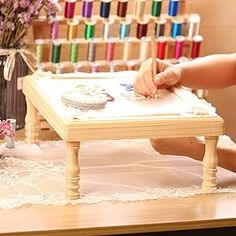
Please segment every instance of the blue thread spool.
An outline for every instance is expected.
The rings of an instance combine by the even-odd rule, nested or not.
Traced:
[[[169,0],[169,4],[168,15],[171,16],[177,16],[179,8],[179,0]]]
[[[125,21],[121,21],[120,24],[120,28],[119,35],[120,39],[126,39],[124,38],[129,37],[130,30],[131,20],[127,20]]]
[[[171,30],[171,36],[172,38],[176,38],[178,36],[182,34],[182,30],[183,20],[181,19],[177,19],[172,21]]]
[[[101,0],[100,11],[100,16],[104,18],[109,18],[110,11],[111,1],[112,0],[103,0],[102,2]]]

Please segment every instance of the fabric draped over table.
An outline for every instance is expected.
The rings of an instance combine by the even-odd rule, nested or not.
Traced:
[[[201,194],[202,170],[202,163],[191,159],[187,157],[169,156],[163,156],[153,150],[148,140],[140,139],[142,140],[110,140],[87,142],[82,142],[80,150],[80,186],[81,198],[74,201],[70,201],[65,198],[66,187],[65,180],[65,147],[63,141],[51,141],[41,142],[39,146],[21,143],[17,143],[16,149],[4,150],[5,154],[11,155],[0,161],[0,186],[1,190],[0,199],[0,208],[8,209],[27,204],[64,205],[69,203],[76,204],[86,204],[97,203],[103,201],[138,201],[165,198],[186,197],[190,197],[197,194]],[[218,188],[217,192],[236,193],[236,174],[222,168],[218,168]]]

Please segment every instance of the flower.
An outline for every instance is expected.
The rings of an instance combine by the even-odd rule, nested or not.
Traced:
[[[0,140],[3,140],[6,136],[10,137],[14,137],[15,134],[14,133],[12,129],[11,123],[10,120],[4,120],[0,121]]]
[[[56,12],[61,10],[61,7],[57,0],[0,0],[0,47],[5,48],[17,48],[22,46],[24,37],[26,34],[32,20],[37,18],[43,11],[48,18],[56,14]]]
[[[6,136],[9,137],[14,137],[15,134],[14,133],[12,129],[11,122],[10,120],[3,120],[1,121],[0,119],[0,139],[3,140]]]

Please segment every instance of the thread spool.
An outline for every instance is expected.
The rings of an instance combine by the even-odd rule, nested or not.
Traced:
[[[51,59],[52,63],[58,63],[60,62],[61,46],[61,42],[58,40],[54,40],[52,44],[53,44],[52,53],[52,57]]]
[[[71,40],[77,38],[78,34],[78,29],[79,21],[76,19],[74,19],[70,21],[67,21],[67,40]]]
[[[63,72],[63,68],[64,68],[63,64],[58,63],[55,65],[56,69],[56,74],[62,74]]]
[[[118,1],[117,10],[117,16],[120,17],[126,17],[128,4],[128,0],[120,0]]]
[[[141,62],[142,62],[149,58],[150,56],[151,47],[150,46],[150,41],[151,43],[150,37],[143,37],[141,38],[140,53],[139,58]]]
[[[169,4],[168,13],[169,16],[177,16],[179,9],[179,0],[169,0]]]
[[[75,7],[76,3],[77,0],[66,0],[65,2],[65,6],[64,17],[68,19],[72,19],[74,16]]]
[[[124,38],[129,37],[130,32],[130,28],[132,21],[129,19],[124,20],[126,21],[122,21],[120,22],[120,26],[119,35],[120,39],[126,39]]]
[[[143,38],[142,37],[147,35],[148,26],[148,22],[149,22],[147,18],[146,20],[138,21],[137,22],[137,28],[136,37],[139,39]]]
[[[87,40],[94,37],[95,31],[95,29],[96,21],[92,20],[93,21],[86,21],[85,24],[85,31],[84,38]]]
[[[141,20],[143,19],[145,10],[145,6],[146,0],[136,0],[135,5],[135,9],[134,14],[136,19]]]
[[[73,64],[74,70],[74,72],[80,72],[80,70],[82,66],[80,63],[75,63]]]
[[[110,12],[111,0],[103,0],[101,1],[100,10],[100,16],[104,18],[109,18]]]
[[[44,40],[42,39],[37,39],[36,41],[35,39],[36,49],[35,55],[36,53],[36,58],[37,64],[40,64],[42,61],[43,50]]]
[[[136,64],[134,61],[128,61],[127,64],[127,70],[132,71],[134,71],[135,70]]]
[[[103,39],[106,40],[111,37],[112,37],[112,28],[114,25],[114,19],[107,19],[109,20],[105,20],[103,23]]]
[[[82,11],[82,16],[85,18],[91,18],[92,14],[93,6],[93,0],[83,0]]]
[[[188,21],[188,38],[190,39],[194,38],[192,37],[199,34],[200,22],[200,16],[197,14],[193,14],[189,16]]]
[[[10,137],[6,136],[6,140],[5,147],[8,148],[15,148],[15,140],[16,124],[16,119],[8,119],[6,120],[10,121],[11,130],[13,131],[13,137]]]
[[[88,44],[87,57],[87,61],[89,62],[93,62],[95,61],[96,53],[96,48],[97,42],[95,38],[92,38],[88,40]]]
[[[158,19],[160,20],[156,20],[155,23],[155,32],[156,38],[161,37],[159,36],[163,36],[165,35],[165,31],[166,21],[167,23],[166,19]]]
[[[109,72],[115,72],[115,64],[111,62],[109,64]]]
[[[183,53],[183,50],[185,38],[184,36],[177,36],[176,38],[174,52],[174,58],[176,59],[180,59],[178,58],[182,57]]]
[[[115,40],[111,38],[107,41],[106,46],[106,50],[105,57],[106,61],[112,61],[114,60],[115,48]]]
[[[59,22],[57,18],[55,17],[54,17],[51,24],[50,36],[51,40],[54,40],[58,38],[59,30]]]
[[[95,62],[91,62],[93,63],[90,63],[90,69],[91,73],[99,72],[99,64]]]
[[[176,38],[178,36],[182,34],[182,28],[183,22],[184,22],[182,18],[177,18],[172,20],[171,29],[171,36],[172,38]]]
[[[70,48],[70,62],[73,63],[77,63],[78,59],[79,42],[79,39],[75,39],[71,41]]]
[[[152,2],[151,15],[154,17],[159,17],[161,14],[162,4],[162,0],[153,0]]]
[[[162,36],[158,38],[157,43],[157,58],[162,59],[162,61],[165,57],[166,47],[167,41],[167,37],[163,36]]]
[[[123,61],[127,62],[128,61],[131,59],[132,55],[132,39],[128,37],[129,38],[125,38],[124,40],[124,44],[123,57]]]
[[[199,57],[200,51],[201,41],[202,43],[203,37],[199,35],[195,35],[192,40],[192,45],[191,54],[191,58],[194,58],[192,59]]]

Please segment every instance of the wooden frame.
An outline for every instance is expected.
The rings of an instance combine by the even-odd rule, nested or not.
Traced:
[[[223,134],[223,128],[224,124],[223,119],[216,114],[212,115],[205,114],[203,115],[182,115],[172,114],[161,115],[159,114],[139,116],[115,117],[111,119],[96,118],[84,120],[75,120],[67,119],[58,112],[58,108],[63,105],[59,101],[56,106],[46,97],[44,92],[38,85],[39,78],[32,76],[24,79],[23,87],[23,91],[26,97],[28,110],[26,120],[26,135],[27,139],[35,143],[37,142],[38,132],[37,116],[36,115],[37,111],[41,113],[51,126],[66,143],[66,156],[67,160],[66,169],[67,193],[67,197],[71,199],[75,199],[79,198],[79,154],[80,141],[87,140],[120,139],[155,138],[168,138],[204,136],[206,140],[206,149],[203,164],[203,179],[202,188],[204,192],[213,192],[216,188],[216,175],[217,159],[216,148],[218,136]],[[43,78],[43,83],[47,84],[49,81]],[[62,75],[62,78],[66,78],[66,75]]]

